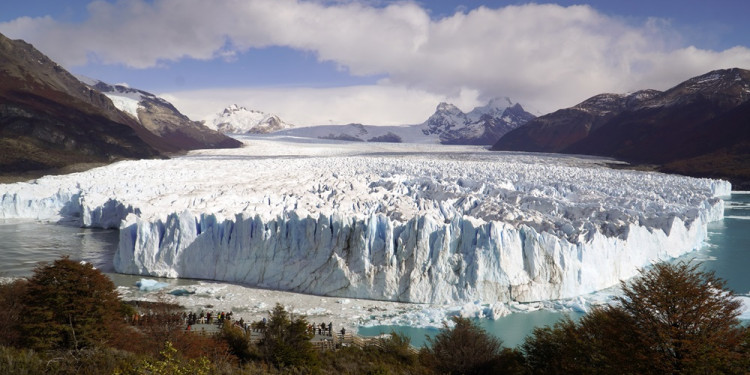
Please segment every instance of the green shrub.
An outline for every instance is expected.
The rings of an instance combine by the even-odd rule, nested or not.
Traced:
[[[434,338],[427,337],[428,344],[421,356],[428,366],[432,368],[437,372],[443,374],[461,374],[468,375],[485,373],[492,364],[499,359],[502,352],[502,342],[497,338],[488,334],[474,322],[466,318],[453,317],[455,325],[452,329],[446,325]]]
[[[271,314],[263,333],[263,337],[259,345],[260,350],[264,358],[278,367],[295,366],[305,366],[311,368],[316,368],[318,364],[317,353],[310,341],[313,335],[308,332],[308,321],[303,317],[291,318],[282,305],[277,303]]]

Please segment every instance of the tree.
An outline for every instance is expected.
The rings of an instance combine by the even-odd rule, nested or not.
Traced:
[[[27,346],[31,348],[41,350],[62,348],[67,349],[75,349],[107,342],[115,332],[121,330],[124,325],[122,305],[114,285],[110,279],[88,263],[76,262],[65,257],[55,261],[51,265],[43,264],[36,267],[26,286],[26,295],[22,310],[23,321],[20,326],[21,335]]]
[[[310,341],[312,334],[308,332],[308,323],[304,317],[299,317],[292,319],[282,305],[277,303],[274,308],[263,332],[263,337],[260,343],[260,349],[266,359],[270,362],[279,367],[286,366],[305,366],[313,368],[317,366],[317,354]]]
[[[422,353],[422,359],[438,373],[457,374],[481,374],[487,372],[498,360],[502,352],[502,343],[498,338],[489,335],[473,321],[463,317],[453,317],[455,325],[451,328],[446,325],[434,338],[427,337],[427,346]]]
[[[228,321],[224,321],[222,328],[219,334],[219,338],[227,345],[231,353],[232,354],[243,363],[246,363],[253,360],[259,359],[258,352],[256,346],[251,344],[250,339],[250,333],[235,325]]]
[[[416,352],[412,350],[410,338],[405,334],[400,334],[394,331],[393,330],[387,338],[381,338],[379,344],[379,350],[383,353],[393,357],[393,360],[408,365],[412,365],[416,363],[417,359]]]
[[[21,321],[21,312],[25,297],[27,295],[26,286],[28,281],[20,279],[6,284],[0,284],[0,305],[3,309],[3,324],[0,324],[0,346],[11,345],[15,345],[19,344],[20,337],[19,327]]]
[[[583,341],[579,326],[568,316],[551,326],[535,328],[531,336],[527,338],[521,347],[525,355],[527,364],[535,374],[570,374],[574,373],[585,374],[590,364],[591,351],[589,347],[590,342]]]
[[[748,329],[743,327],[738,319],[741,305],[725,287],[725,282],[712,273],[698,270],[698,265],[681,262],[676,264],[660,263],[644,271],[630,283],[622,282],[622,295],[616,298],[616,304],[594,310],[576,323],[568,319],[551,327],[537,329],[522,345],[530,371],[541,374],[575,373],[624,374],[748,373]]]
[[[742,354],[738,350],[742,345],[746,331],[740,324],[741,304],[726,287],[726,283],[713,273],[698,270],[698,264],[680,262],[676,264],[660,263],[643,273],[630,284],[622,283],[623,295],[617,298],[623,312],[632,318],[632,326],[641,351],[635,354],[654,371],[660,373],[686,373],[722,371],[730,371],[734,363],[741,359]]]

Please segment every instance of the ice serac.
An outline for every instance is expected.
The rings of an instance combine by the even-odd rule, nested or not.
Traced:
[[[699,247],[706,236],[706,223],[723,218],[723,201],[716,196],[729,194],[731,186],[723,181],[604,168],[602,161],[565,156],[489,153],[478,148],[445,146],[436,154],[434,145],[379,144],[368,147],[357,144],[332,145],[248,137],[246,148],[229,151],[206,150],[169,160],[127,161],[75,175],[47,177],[26,184],[0,185],[1,217],[29,217],[46,220],[63,220],[96,227],[120,226],[120,240],[113,264],[118,272],[155,276],[211,279],[321,295],[415,302],[533,301],[570,297],[612,286],[654,261],[676,257]],[[269,158],[269,152],[288,153]]]

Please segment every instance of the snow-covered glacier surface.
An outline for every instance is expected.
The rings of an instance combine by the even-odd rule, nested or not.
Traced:
[[[120,229],[120,242],[113,264],[119,273],[220,280],[276,289],[331,296],[431,303],[536,301],[571,297],[606,288],[637,274],[637,268],[699,248],[706,236],[706,223],[723,218],[723,201],[716,196],[728,194],[731,188],[728,182],[607,168],[602,160],[569,156],[490,152],[476,147],[403,144],[371,144],[315,141],[276,137],[243,137],[246,145],[243,149],[198,151],[169,160],[126,161],[72,175],[46,177],[27,183],[0,185],[0,218],[20,217]]]

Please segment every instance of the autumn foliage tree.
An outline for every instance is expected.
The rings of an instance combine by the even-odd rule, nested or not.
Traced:
[[[21,338],[19,330],[19,326],[21,322],[21,312],[26,294],[26,280],[21,279],[5,284],[0,284],[0,305],[3,309],[3,324],[0,324],[0,346],[13,346],[19,344]]]
[[[439,374],[463,374],[467,375],[474,374],[497,373],[518,373],[519,365],[522,361],[515,351],[503,348],[502,343],[499,339],[488,334],[472,320],[460,317],[453,317],[455,325],[451,327],[446,326],[433,338],[428,337],[428,345],[420,354],[421,360]]]
[[[744,340],[745,330],[738,319],[741,312],[741,304],[726,287],[726,283],[711,272],[700,271],[697,264],[681,262],[676,264],[662,263],[643,273],[630,284],[622,283],[623,295],[618,298],[622,310],[626,313],[638,341],[636,357],[656,373],[702,373],[714,371],[732,372],[732,368],[744,355],[738,351]]]
[[[114,285],[111,280],[88,263],[76,262],[65,257],[50,264],[43,264],[37,267],[26,285],[26,294],[21,312],[22,320],[20,327],[21,336],[26,346],[37,350],[60,349],[76,349],[103,344],[109,341],[112,335],[124,328],[123,307]]]
[[[618,297],[615,305],[597,309],[583,317],[578,323],[566,320],[552,327],[538,328],[525,342],[522,347],[531,371],[540,374],[576,373],[617,374],[649,374],[748,373],[748,329],[742,326],[739,320],[741,304],[727,288],[725,282],[712,273],[699,270],[697,264],[681,262],[676,264],[662,263],[644,271],[630,283],[622,283],[623,294]]]

